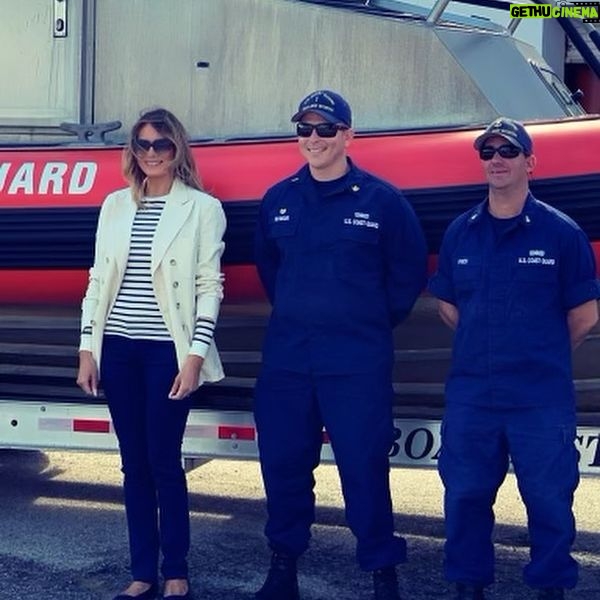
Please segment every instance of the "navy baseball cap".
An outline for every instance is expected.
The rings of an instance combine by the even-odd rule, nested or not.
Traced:
[[[483,133],[474,140],[474,148],[479,151],[486,141],[493,136],[501,136],[521,150],[526,155],[532,154],[533,143],[531,138],[521,123],[510,118],[502,117],[492,122]]]
[[[329,122],[334,123],[341,123],[351,128],[352,119],[350,106],[342,96],[334,92],[327,90],[318,90],[309,95],[301,101],[297,111],[292,117],[292,122],[300,121],[305,114],[311,112],[318,114]]]

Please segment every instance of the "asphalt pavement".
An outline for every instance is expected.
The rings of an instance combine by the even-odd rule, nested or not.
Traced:
[[[110,600],[128,581],[128,554],[118,455],[104,453],[17,451],[1,450],[0,461],[0,600]],[[192,518],[191,582],[196,600],[250,600],[264,578],[270,556],[263,537],[265,507],[258,462],[212,460],[188,473]],[[393,467],[391,475],[397,530],[408,538],[410,561],[400,568],[402,598],[408,600],[451,598],[450,590],[441,577],[443,526],[441,507],[442,491],[436,470]],[[355,566],[353,538],[345,526],[339,483],[334,465],[325,464],[316,471],[318,511],[311,547],[298,563],[302,600],[370,600],[371,578]],[[490,594],[491,599],[524,600],[536,597],[521,581],[521,570],[528,557],[525,517],[513,476],[509,475],[500,493],[496,507],[497,582]],[[576,495],[575,509],[579,531],[574,550],[581,565],[580,585],[567,595],[567,599],[600,600],[600,477],[584,476]]]

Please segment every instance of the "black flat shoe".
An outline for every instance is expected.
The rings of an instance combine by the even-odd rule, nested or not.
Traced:
[[[135,596],[127,594],[120,594],[114,597],[113,600],[153,600],[157,597],[158,593],[158,583],[152,583],[149,588],[145,591]]]

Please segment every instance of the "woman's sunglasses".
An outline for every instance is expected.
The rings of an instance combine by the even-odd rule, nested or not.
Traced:
[[[156,153],[161,153],[174,150],[175,146],[171,139],[165,138],[159,138],[151,141],[146,139],[140,138],[135,138],[134,143],[135,147],[145,152],[151,151],[149,150],[153,148]]]
[[[347,129],[347,127],[338,124],[325,122],[326,123],[310,124],[311,123],[298,122],[296,126],[297,136],[307,138],[311,136],[313,131],[315,131],[319,137],[326,138],[332,138],[336,136],[338,131]]]
[[[498,147],[488,146],[484,146],[480,148],[479,153],[481,160],[488,161],[492,159],[497,152],[502,158],[511,159],[516,157],[523,151],[515,146],[511,144],[505,144]]]

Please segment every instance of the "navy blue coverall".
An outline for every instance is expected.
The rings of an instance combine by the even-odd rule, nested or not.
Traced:
[[[256,265],[273,308],[263,347],[263,365],[255,391],[255,414],[262,472],[267,496],[268,519],[265,531],[272,550],[297,557],[307,548],[314,516],[313,470],[318,465],[325,426],[336,459],[345,500],[347,521],[357,540],[357,560],[363,570],[373,570],[406,561],[405,539],[395,536],[389,485],[389,453],[393,440],[392,398],[393,328],[407,316],[426,282],[426,248],[423,233],[411,206],[396,188],[349,163],[349,173],[333,182],[316,182],[307,167],[271,188],[262,201],[256,239]]]
[[[438,269],[428,287],[435,296],[458,307],[459,319],[454,340],[452,364],[446,387],[446,410],[442,426],[442,449],[438,467],[445,487],[446,546],[445,573],[447,580],[483,586],[494,581],[493,506],[498,488],[504,479],[511,459],[527,512],[531,547],[530,560],[524,570],[524,581],[533,588],[573,588],[577,580],[577,564],[569,552],[576,533],[571,501],[578,482],[578,454],[575,447],[576,421],[570,338],[567,316],[569,310],[600,296],[593,251],[586,236],[570,218],[528,194],[522,213],[511,219],[495,219],[489,214],[487,201],[457,218],[447,230],[440,252]]]

